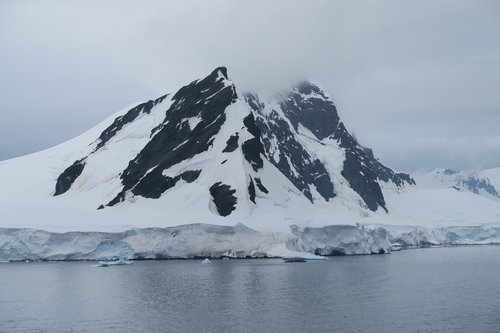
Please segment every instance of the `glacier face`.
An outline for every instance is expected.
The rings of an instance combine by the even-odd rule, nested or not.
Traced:
[[[271,248],[286,241],[280,233],[266,234],[260,233],[241,224],[233,226],[222,226],[202,224],[191,224],[165,228],[155,228],[133,229],[118,233],[88,232],[53,233],[34,229],[0,229],[0,260],[103,260],[111,258],[148,259],[165,259],[207,257],[220,257],[225,256],[238,258],[266,256]]]
[[[297,237],[288,242],[288,248],[296,250],[325,256],[338,255],[382,254],[391,252],[391,245],[387,230],[381,227],[367,228],[363,225],[331,225],[319,228],[300,228],[296,226],[291,227],[293,234]]]
[[[83,232],[54,233],[32,229],[14,229],[0,228],[0,261],[49,260],[104,260],[120,258],[139,259],[186,259],[202,257],[219,258],[223,257],[242,258],[282,257],[296,253],[308,253],[325,256],[338,255],[360,255],[389,253],[394,250],[435,246],[479,245],[500,244],[500,224],[462,227],[430,228],[410,226],[366,225],[332,225],[316,228],[291,226],[291,233],[260,233],[241,224],[233,226],[222,226],[202,224],[192,224],[173,227],[134,229],[119,233]]]

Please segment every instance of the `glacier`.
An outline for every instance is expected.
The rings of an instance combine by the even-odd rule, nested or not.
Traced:
[[[500,224],[490,224],[475,226],[459,226],[432,228],[417,226],[365,225],[332,225],[321,227],[309,227],[303,228],[293,225],[290,233],[268,232],[259,232],[241,224],[233,226],[223,226],[204,224],[191,224],[164,228],[143,228],[114,233],[104,232],[72,232],[60,233],[24,228],[0,228],[0,261],[75,260],[105,260],[123,258],[138,260],[155,259],[230,258],[261,258],[294,256],[309,253],[322,256],[382,254],[395,250],[428,247],[475,245],[500,245]]]

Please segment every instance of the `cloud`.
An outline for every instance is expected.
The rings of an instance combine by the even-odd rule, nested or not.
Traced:
[[[423,1],[408,3],[389,1],[292,1],[146,1],[93,1],[0,2],[0,44],[2,48],[0,67],[0,95],[3,105],[0,126],[0,159],[17,156],[56,144],[75,136],[127,105],[161,95],[208,73],[216,66],[226,65],[232,78],[240,89],[270,94],[306,77],[319,82],[335,100],[342,119],[364,144],[372,147],[383,162],[398,169],[409,170],[438,167],[467,168],[500,166],[496,124],[500,123],[500,97],[496,91],[500,83],[500,4],[495,1]]]

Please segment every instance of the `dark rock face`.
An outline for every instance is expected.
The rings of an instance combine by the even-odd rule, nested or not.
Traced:
[[[273,110],[264,112],[265,104],[260,101],[257,96],[249,94],[245,98],[247,103],[257,115],[257,124],[263,133],[262,138],[268,158],[304,195],[312,201],[309,185],[314,185],[316,189],[326,200],[335,197],[334,188],[329,175],[321,161],[312,158],[295,137],[294,132],[299,132],[302,126],[313,134],[318,143],[323,144],[322,140],[329,138],[337,141],[340,148],[344,149],[346,159],[341,173],[354,191],[358,193],[370,210],[375,211],[381,206],[386,211],[384,198],[378,180],[393,181],[398,187],[407,184],[416,184],[408,174],[396,173],[376,160],[372,152],[359,145],[355,138],[348,132],[339,117],[335,106],[322,90],[315,85],[308,82],[303,82],[284,95],[279,105],[286,119],[282,118],[277,111]],[[290,129],[289,122],[294,129]]]
[[[209,149],[215,137],[226,119],[225,108],[236,101],[237,96],[233,85],[226,86],[224,80],[227,76],[226,68],[218,68],[202,80],[195,81],[179,90],[172,98],[173,102],[171,106],[166,112],[165,120],[154,132],[155,134],[138,155],[131,162],[121,175],[123,190],[107,206],[111,206],[123,200],[125,192],[132,189],[134,194],[145,196],[156,195],[164,189],[168,189],[173,181],[162,175],[163,171],[178,163],[190,158]],[[193,117],[199,117],[200,121],[195,128],[191,129],[187,120]],[[152,186],[157,187],[152,193],[148,190]]]
[[[375,157],[373,153],[372,149],[363,147],[363,150],[370,159],[374,167],[375,173],[378,179],[387,182],[392,181],[396,186],[401,187],[405,186],[406,184],[411,185],[416,185],[415,181],[409,174],[403,173],[397,173],[380,163]]]
[[[199,176],[202,170],[193,170],[191,171],[187,171],[183,172],[180,176],[182,180],[186,181],[187,183],[191,183],[195,181]]]
[[[164,192],[173,187],[174,187],[179,180],[180,176],[171,177],[167,176],[163,176],[160,171],[153,171],[156,175],[151,176],[137,184],[132,190],[133,195],[140,195],[147,198],[159,198]]]
[[[491,184],[487,178],[480,178],[472,176],[470,176],[465,179],[461,180],[461,181],[458,185],[465,188],[470,191],[478,195],[480,190],[483,190],[491,195],[495,197],[500,198],[499,194],[497,192],[495,187]]]
[[[110,126],[109,126],[102,132],[97,140],[99,141],[94,150],[87,156],[77,161],[63,172],[59,177],[56,184],[56,190],[54,195],[59,195],[68,191],[74,182],[81,174],[85,165],[85,160],[101,148],[125,126],[130,123],[131,123],[142,113],[149,114],[154,106],[162,102],[169,94],[166,94],[153,101],[153,100],[140,104],[128,111],[125,115],[117,117]]]
[[[358,193],[370,210],[375,211],[380,207],[387,211],[385,207],[385,200],[374,170],[375,168],[371,161],[357,142],[346,130],[341,121],[337,129],[332,137],[339,143],[339,146],[345,150],[345,157],[344,166],[341,174],[349,183],[350,187],[357,193]]]
[[[370,210],[376,211],[379,206],[385,209],[385,201],[379,184],[378,184],[374,166],[354,137],[347,131],[344,125],[340,120],[335,106],[331,100],[324,94],[320,88],[308,82],[304,82],[292,90],[284,99],[280,106],[284,113],[290,120],[297,131],[299,123],[314,134],[318,140],[322,140],[326,138],[331,138],[337,141],[340,147],[344,149],[345,153],[345,158],[343,170],[341,174],[346,179],[353,190],[358,193]]]
[[[255,95],[246,95],[245,98],[248,105],[256,112],[256,124],[262,133],[262,140],[269,161],[275,166],[312,202],[313,201],[309,186],[315,186],[317,191],[327,200],[332,199],[335,195],[330,177],[322,163],[318,160],[313,159],[296,139],[287,122],[274,110],[265,116],[263,112],[263,105]],[[279,142],[279,148],[276,146]]]
[[[259,128],[256,124],[255,119],[251,112],[247,117],[244,118],[243,122],[247,129],[254,137],[246,141],[242,145],[242,150],[246,160],[250,163],[252,167],[256,172],[263,167],[263,161],[261,155],[265,156],[264,147],[260,140],[261,132]]]
[[[450,176],[451,175],[458,174],[459,172],[460,171],[456,171],[451,169],[445,169],[443,173],[446,175]]]
[[[134,195],[140,195],[147,198],[152,198],[156,199],[160,197],[164,192],[171,188],[175,186],[180,179],[184,180],[189,183],[194,182],[199,176],[202,170],[194,170],[192,171],[187,171],[183,173],[172,178],[173,177],[164,176],[160,175],[155,177],[149,177],[145,182],[141,182],[131,190]]]
[[[75,180],[80,176],[84,169],[85,165],[85,158],[75,161],[71,166],[64,170],[64,171],[58,178],[56,183],[54,196],[57,196],[66,192],[70,189]]]
[[[100,149],[126,125],[132,122],[142,113],[149,114],[154,106],[162,102],[169,94],[166,94],[153,101],[153,100],[140,104],[130,110],[124,115],[116,118],[112,124],[102,132],[98,139],[99,142],[94,150],[94,152]]]
[[[308,82],[303,82],[292,90],[283,100],[280,104],[283,111],[292,124],[296,132],[300,124],[309,130],[320,140],[328,137],[334,132],[340,120],[339,119],[335,105],[328,98],[320,88]]]
[[[262,192],[266,194],[270,193],[269,192],[267,189],[262,183],[260,179],[261,178],[255,178],[255,181],[258,189]]]
[[[327,98],[320,88],[308,82],[304,82],[291,91],[284,99],[281,105],[282,110],[297,130],[300,123],[315,135],[318,140],[322,140],[326,138],[331,138],[337,141],[340,147],[344,149],[345,153],[345,158],[343,170],[341,174],[346,179],[353,190],[358,193],[370,210],[376,211],[379,206],[385,209],[385,201],[379,184],[378,184],[374,166],[354,137],[347,131],[344,125],[340,120],[335,106],[331,100]]]
[[[254,204],[256,203],[255,200],[256,195],[255,186],[251,177],[250,178],[250,179],[248,187],[248,191],[250,199]]]
[[[229,153],[235,151],[238,147],[239,146],[238,144],[239,134],[237,133],[233,134],[235,135],[231,135],[231,136],[226,143],[226,146],[222,152],[225,153]]]
[[[217,182],[210,187],[210,193],[213,199],[213,201],[216,206],[217,210],[221,216],[226,216],[230,215],[232,211],[236,209],[237,198],[233,194],[237,191],[233,189],[228,185],[222,184],[221,182]]]

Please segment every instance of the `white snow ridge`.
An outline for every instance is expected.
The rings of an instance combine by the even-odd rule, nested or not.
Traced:
[[[226,68],[220,67],[207,76],[161,97],[124,109],[78,137],[55,147],[27,156],[0,162],[0,260],[70,260],[122,258],[138,259],[243,257],[298,257],[294,252],[319,256],[386,253],[403,248],[473,244],[497,244],[500,239],[500,205],[498,168],[472,174],[442,168],[430,174],[411,176],[391,169],[378,161],[371,149],[361,146],[344,126],[331,97],[315,84],[305,81],[264,102],[255,94],[242,94],[229,78]]]

